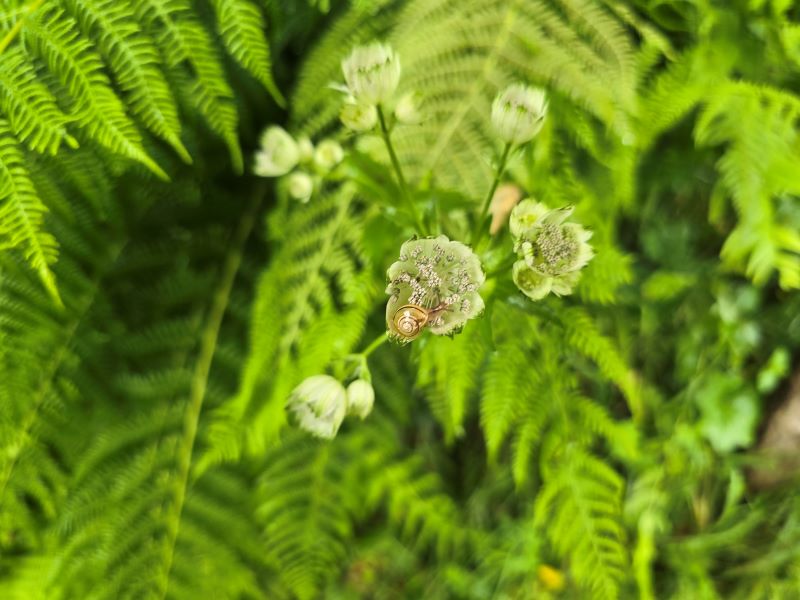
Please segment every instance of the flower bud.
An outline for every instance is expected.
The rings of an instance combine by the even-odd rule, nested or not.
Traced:
[[[374,390],[371,384],[364,380],[358,379],[349,384],[346,391],[347,397],[347,414],[357,416],[362,420],[368,416],[372,410],[374,404],[375,396]]]
[[[293,390],[287,402],[287,409],[300,428],[317,437],[328,439],[334,438],[345,416],[347,408],[347,400],[345,388],[339,381],[329,375],[316,375],[306,379]]]
[[[377,111],[375,105],[369,105],[352,102],[346,102],[342,107],[340,114],[340,120],[347,128],[357,132],[361,132],[370,130],[375,127],[377,120]]]
[[[508,87],[497,95],[493,103],[491,116],[493,127],[500,138],[507,143],[521,144],[530,141],[541,130],[547,110],[547,102],[545,94],[542,90],[517,84]]]
[[[264,177],[276,177],[286,174],[296,166],[299,160],[299,151],[297,143],[284,129],[278,126],[269,126],[262,135],[260,142],[260,148],[255,155],[254,174]]]
[[[343,160],[344,152],[340,144],[333,140],[327,139],[319,143],[314,154],[314,163],[322,171],[327,172],[331,170]]]
[[[378,43],[373,43],[366,46],[355,47],[347,58],[343,60],[341,66],[349,92],[359,103],[370,104],[378,104],[388,101],[395,91],[399,82],[401,69],[399,59],[390,46]]]
[[[312,194],[313,194],[314,186],[313,180],[309,174],[301,171],[294,171],[288,178],[288,192],[291,197],[303,203],[308,202]]]
[[[314,147],[310,139],[306,136],[305,136],[297,140],[298,149],[299,157],[299,162],[304,163],[310,163],[313,159],[314,151]]]
[[[420,94],[416,92],[409,92],[402,96],[395,108],[394,114],[398,122],[406,124],[418,124],[421,120],[421,116],[419,112]]]

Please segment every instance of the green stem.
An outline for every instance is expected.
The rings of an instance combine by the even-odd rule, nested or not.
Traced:
[[[484,230],[484,225],[490,208],[491,202],[504,172],[506,165],[512,146],[510,142],[506,144],[501,156],[497,171],[490,189],[484,201],[480,215],[476,222],[472,235],[471,247],[476,248],[482,237]]]
[[[382,333],[374,340],[367,347],[367,348],[360,353],[365,359],[374,351],[388,341],[388,336],[384,333]]]
[[[219,284],[212,298],[209,313],[200,339],[199,352],[191,380],[188,403],[184,414],[182,434],[177,453],[177,484],[173,492],[173,500],[170,517],[164,539],[164,566],[159,580],[158,597],[163,600],[167,595],[172,567],[190,475],[190,470],[197,431],[207,388],[209,374],[217,346],[218,337],[227,308],[236,277],[243,259],[245,244],[256,221],[258,210],[264,194],[264,184],[256,186],[256,191],[233,235],[228,253],[223,264]]]
[[[418,213],[417,208],[408,192],[408,187],[399,161],[390,139],[390,134],[387,126],[382,107],[379,103],[376,107],[380,125],[381,133],[396,175],[402,196],[407,204],[409,212],[414,220],[417,231],[420,235],[424,235],[426,230]]]
[[[26,17],[39,8],[44,2],[44,0],[34,0],[30,4],[23,8],[23,14],[20,18],[8,32],[0,42],[0,54],[2,54],[10,45],[21,30],[24,24]]]

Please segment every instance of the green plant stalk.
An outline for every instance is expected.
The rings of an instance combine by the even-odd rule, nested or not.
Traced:
[[[164,543],[164,568],[159,584],[159,598],[163,599],[167,596],[169,581],[190,474],[193,450],[198,428],[203,402],[205,398],[209,375],[215,352],[220,329],[224,318],[235,279],[242,261],[245,244],[254,226],[265,188],[263,183],[258,185],[253,199],[239,223],[231,241],[231,248],[227,255],[222,270],[220,283],[213,297],[208,318],[201,337],[198,357],[192,377],[187,408],[184,415],[182,437],[178,452],[178,484],[174,492],[174,501],[171,507],[171,517]]]
[[[0,40],[0,54],[2,54],[10,45],[21,30],[27,16],[38,9],[44,2],[44,0],[34,0],[32,3],[22,9],[23,15],[6,34],[2,40]]]
[[[388,337],[386,333],[382,333],[360,353],[365,359],[373,352],[388,341]]]
[[[506,145],[501,156],[493,182],[487,195],[484,201],[480,215],[476,222],[471,239],[471,246],[475,249],[482,238],[484,230],[483,226],[486,220],[492,200],[504,172],[510,152],[512,148],[512,144],[509,141]]]
[[[395,151],[391,142],[390,134],[388,129],[381,105],[379,103],[376,107],[382,136],[395,172],[402,195],[408,207],[409,212],[414,220],[416,229],[420,235],[425,235],[426,229],[414,203],[408,192],[408,187],[402,169]]]

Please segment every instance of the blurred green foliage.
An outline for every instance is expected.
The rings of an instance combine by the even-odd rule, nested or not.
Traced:
[[[757,451],[758,441],[788,391],[800,342],[800,7],[788,0],[383,0],[294,2],[155,0],[0,1],[0,555],[0,599],[194,598],[795,599],[800,589],[800,505],[794,474]],[[575,203],[575,220],[592,230],[595,255],[573,296],[530,302],[513,285],[506,261],[513,251],[507,231],[498,234],[485,254],[487,311],[452,339],[423,336],[408,347],[383,346],[369,357],[376,407],[366,421],[347,421],[333,442],[319,442],[286,425],[285,398],[303,378],[330,371],[384,330],[385,272],[412,231],[379,139],[353,139],[338,123],[340,62],[354,43],[387,39],[402,57],[401,91],[420,92],[423,122],[392,131],[418,207],[452,239],[467,240],[501,150],[489,127],[490,101],[508,82],[523,81],[547,89],[551,108],[543,131],[511,164],[505,179],[552,207]],[[337,139],[348,150],[345,161],[304,206],[290,199],[284,186],[244,174],[262,127],[281,122],[293,135]],[[749,477],[754,469],[788,478],[781,487],[761,489]]]

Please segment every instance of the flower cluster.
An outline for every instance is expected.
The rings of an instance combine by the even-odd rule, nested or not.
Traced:
[[[317,437],[328,439],[334,438],[346,416],[356,416],[363,420],[369,415],[373,407],[375,395],[367,372],[365,378],[355,379],[346,387],[337,379],[329,375],[317,375],[307,378],[294,389],[289,398],[286,405],[287,410],[298,427]]]
[[[321,179],[333,170],[344,157],[344,151],[336,141],[328,139],[321,141],[316,148],[308,138],[295,139],[280,126],[270,126],[261,134],[260,149],[256,152],[253,170],[256,175],[264,177],[279,177],[289,174],[287,178],[287,189],[290,196],[303,203],[308,202]]]
[[[447,335],[455,333],[462,328],[466,321],[483,313],[484,303],[478,291],[486,280],[479,259],[468,246],[443,236],[433,238],[414,239],[406,242],[401,247],[399,259],[390,266],[387,273],[389,281],[386,291],[390,296],[386,310],[387,327],[390,338],[403,343],[413,341],[425,328],[437,335]]]
[[[529,141],[538,134],[543,125],[547,110],[547,102],[545,94],[542,90],[520,84],[513,84],[499,93],[493,102],[491,116],[492,124],[499,138],[509,144],[523,144]]]
[[[373,129],[378,122],[378,107],[393,103],[401,72],[399,57],[390,46],[376,42],[368,45],[355,47],[341,65],[346,85],[343,89],[347,96],[340,112],[340,119],[347,128],[357,132],[364,132]],[[394,118],[401,123],[417,123],[421,119],[418,112],[419,98],[415,92],[409,92],[394,103]]]
[[[592,234],[580,225],[565,221],[573,212],[573,206],[552,210],[543,204],[527,198],[519,203],[512,212],[509,224],[510,231],[514,240],[514,248],[519,258],[513,267],[513,279],[518,288],[531,299],[540,300],[552,292],[557,295],[571,294],[580,277],[580,272],[595,255],[588,242]]]

